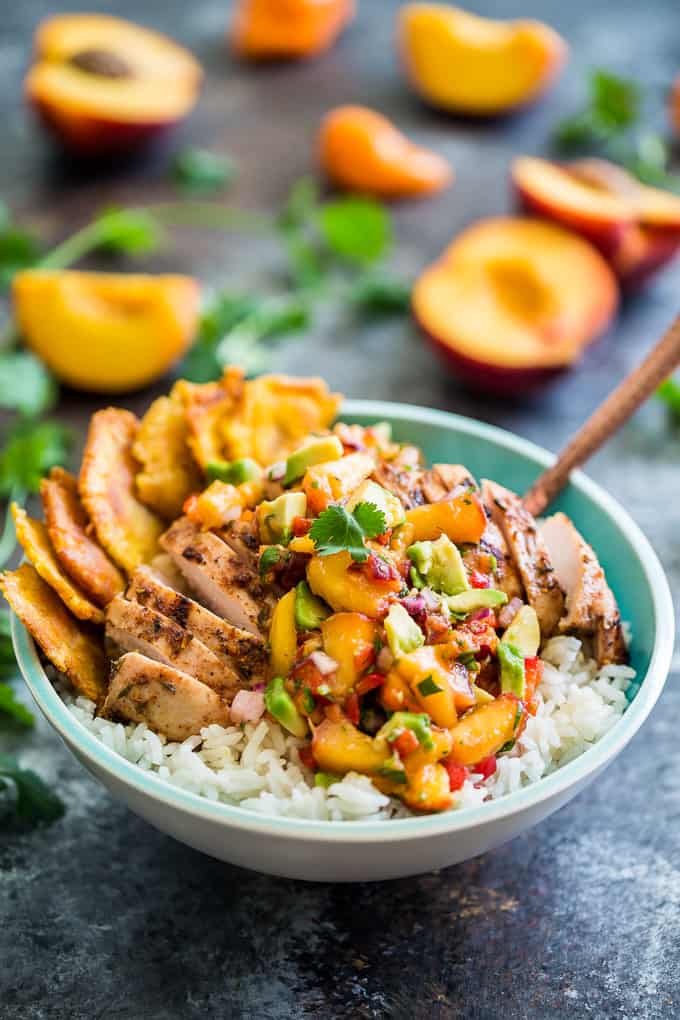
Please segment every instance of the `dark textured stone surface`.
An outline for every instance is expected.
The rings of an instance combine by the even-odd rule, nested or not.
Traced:
[[[653,718],[611,769],[570,807],[507,847],[437,875],[373,886],[311,886],[266,878],[211,861],[162,836],[107,797],[41,722],[24,755],[29,763],[57,782],[69,807],[65,818],[48,831],[0,834],[0,1016],[9,1020],[157,1020],[214,1017],[284,1020],[298,1016],[569,1020],[588,1016],[659,1020],[679,1015],[680,871],[677,723],[680,700],[672,680]],[[233,65],[223,52],[226,6],[216,0],[148,0],[144,5],[118,0],[114,10],[171,32],[194,49],[209,70],[200,109],[169,145],[191,140],[228,149],[243,168],[234,196],[241,205],[276,206],[294,179],[309,169],[309,153],[319,115],[335,102],[367,101],[392,114],[415,136],[449,154],[458,171],[455,188],[433,201],[398,210],[399,266],[413,272],[477,217],[507,210],[507,164],[513,153],[541,151],[553,120],[576,102],[585,68],[600,63],[664,86],[680,64],[678,3],[594,0],[475,4],[479,12],[543,16],[564,33],[573,47],[572,65],[548,100],[521,117],[488,126],[448,119],[423,108],[408,92],[396,67],[392,46],[394,3],[363,0],[360,18],[332,53],[312,64],[254,70]],[[677,312],[680,271],[672,269],[644,296],[626,305],[618,325],[570,376],[525,404],[470,398],[447,378],[407,325],[390,325],[361,332],[343,323],[328,323],[306,342],[282,351],[278,365],[292,370],[319,371],[350,395],[394,398],[475,414],[556,449]],[[29,0],[3,11],[0,30],[1,194],[56,238],[71,230],[99,205],[156,199],[167,148],[130,167],[92,173],[54,156],[21,108],[19,84],[38,17],[63,6]],[[600,454],[591,468],[652,537],[678,591],[677,508],[680,502],[679,443],[651,404]],[[276,270],[277,253],[264,242],[186,235],[177,249],[155,260],[154,267],[190,268],[210,282],[245,279]],[[81,429],[96,400],[66,393],[61,414]],[[148,392],[128,402],[139,410],[150,400]],[[89,9],[113,9],[97,1]]]

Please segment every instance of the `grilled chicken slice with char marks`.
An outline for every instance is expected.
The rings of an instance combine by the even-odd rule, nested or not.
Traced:
[[[496,560],[496,567],[492,581],[492,587],[505,593],[509,603],[514,597],[524,600],[525,596],[522,581],[508,548],[505,538],[493,520],[488,520],[486,528],[478,545],[470,547],[463,552],[463,559],[468,571],[477,570],[486,574],[486,564],[488,555],[493,555]]]
[[[170,741],[182,741],[212,724],[229,725],[229,709],[225,701],[213,690],[193,677],[177,669],[146,657],[136,652],[129,652],[113,663],[109,688],[102,712],[105,717],[147,724],[152,730],[164,734]]]
[[[217,614],[227,619],[236,626],[257,635],[267,623],[271,613],[271,596],[266,596],[257,574],[217,534],[203,530],[186,517],[182,517],[175,522],[161,538],[160,544],[170,555],[200,601]]]
[[[127,597],[162,614],[178,625],[188,630],[205,645],[221,660],[226,662],[249,684],[265,681],[268,659],[264,643],[262,639],[227,622],[187,596],[174,590],[166,584],[147,567],[141,567],[132,575]]]
[[[423,492],[426,502],[431,503],[439,502],[457,495],[456,490],[472,489],[477,490],[477,483],[466,467],[459,464],[435,464],[430,470],[425,473],[423,480]]]
[[[540,534],[548,549],[558,578],[566,593],[566,611],[559,624],[559,630],[594,637],[595,654],[599,665],[625,662],[627,656],[621,625],[620,614],[616,600],[606,580],[604,572],[591,546],[586,542],[568,517],[562,513],[557,513],[540,523]]]
[[[547,549],[539,533],[537,523],[516,494],[489,480],[482,480],[482,490],[484,501],[491,511],[493,521],[503,534],[522,580],[528,602],[536,611],[543,637],[548,637],[555,632],[564,611],[564,595]]]
[[[187,630],[153,609],[118,596],[109,605],[107,610],[106,637],[113,645],[125,651],[138,651],[148,657],[172,666],[196,678],[210,687],[231,696],[241,684],[240,679],[229,665],[217,658],[209,648]]]
[[[248,566],[257,575],[260,545],[256,517],[250,512],[217,531],[219,536]]]

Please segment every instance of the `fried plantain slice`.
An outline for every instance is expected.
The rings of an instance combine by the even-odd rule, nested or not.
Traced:
[[[94,631],[90,631],[67,610],[58,596],[31,565],[23,564],[16,571],[0,573],[0,589],[14,611],[55,668],[68,677],[76,691],[100,705],[104,702],[108,686],[108,662]]]
[[[77,478],[62,468],[56,467],[51,470],[49,477],[42,480],[40,491],[48,534],[55,552],[65,571],[72,579],[97,605],[104,607],[125,588],[125,580],[122,574],[90,534],[88,518],[78,495]]]
[[[57,557],[50,541],[47,529],[43,523],[29,517],[24,509],[13,503],[11,508],[18,542],[42,579],[55,591],[72,613],[80,619],[103,624],[105,616],[101,608],[95,605],[81,589],[77,587],[63,569]]]
[[[193,457],[188,443],[189,433],[183,402],[175,385],[169,396],[158,397],[151,405],[142,419],[132,450],[143,469],[136,476],[137,493],[142,502],[169,522],[181,514],[184,501],[191,493],[201,490],[204,485],[203,476]]]
[[[242,400],[244,388],[243,373],[240,369],[227,368],[221,381],[202,384],[195,384],[180,379],[172,391],[182,401],[188,432],[188,443],[195,459],[203,469],[212,461],[225,459],[224,439],[222,428],[223,422],[230,416],[236,414]]]
[[[149,561],[157,552],[157,541],[164,528],[163,522],[137,499],[135,485],[135,477],[138,467],[131,452],[138,428],[138,419],[131,412],[118,408],[110,407],[95,413],[91,419],[79,480],[80,496],[93,525],[98,541],[117,564],[130,573],[142,563]]]

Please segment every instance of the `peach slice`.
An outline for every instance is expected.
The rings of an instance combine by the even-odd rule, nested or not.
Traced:
[[[329,112],[322,121],[318,142],[320,163],[330,179],[340,186],[354,191],[368,193],[388,199],[429,194],[440,190],[451,182],[452,172],[447,161],[436,153],[413,143],[384,116],[368,108],[359,106],[341,106]]]
[[[202,77],[201,67],[190,53],[165,36],[112,16],[64,14],[50,18],[39,26],[35,39],[36,58],[24,82],[25,94],[50,129],[69,148],[90,155],[122,151],[138,146],[186,116],[195,105]]]
[[[643,185],[624,169],[605,160],[588,158],[560,165],[540,158],[521,157],[513,162],[512,179],[522,208],[553,220],[578,232],[596,245],[609,261],[624,287],[639,285],[673,256],[680,246],[680,198],[667,191]]]
[[[556,78],[566,59],[567,45],[553,29],[540,22],[526,20],[505,22],[479,17],[459,8],[437,3],[412,3],[405,6],[400,13],[400,42],[407,73],[413,86],[426,101],[444,110],[476,115],[493,115],[505,113],[535,100]]]
[[[500,217],[482,221],[463,232],[434,265],[426,269],[415,284],[412,301],[414,316],[433,346],[465,381],[487,391],[507,393],[529,389],[574,362],[585,347],[605,329],[618,307],[618,289],[615,277],[602,256],[585,240],[557,225],[527,218]]]
[[[129,391],[147,385],[164,374],[189,346],[197,327],[200,293],[198,284],[191,277],[111,274],[70,271],[29,270],[16,274],[13,284],[13,297],[17,324],[27,344],[48,366],[60,380],[74,387],[91,391],[112,393]]]
[[[258,60],[283,58],[296,59],[314,56],[329,48],[355,14],[355,0],[237,0],[236,9],[231,29],[231,41],[234,51],[242,57]]]

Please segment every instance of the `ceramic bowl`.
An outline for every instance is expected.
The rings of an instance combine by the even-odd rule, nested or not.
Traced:
[[[39,708],[81,763],[117,798],[158,829],[207,854],[242,867],[290,878],[320,881],[384,880],[427,872],[471,858],[513,838],[566,804],[614,760],[641,726],[660,695],[670,666],[674,633],[673,607],[665,575],[648,541],[620,505],[581,473],[577,473],[555,506],[566,512],[596,550],[634,634],[630,655],[641,685],[624,716],[600,741],[574,761],[532,785],[485,805],[456,812],[388,821],[322,822],[262,816],[237,807],[210,801],[171,786],[123,759],[92,736],[67,710],[43,670],[31,639],[15,618],[14,643],[21,670]],[[362,424],[385,420],[392,424],[395,438],[420,445],[430,461],[462,462],[478,477],[491,477],[521,493],[553,458],[548,452],[508,432],[459,416],[403,404],[347,400],[341,417]]]

